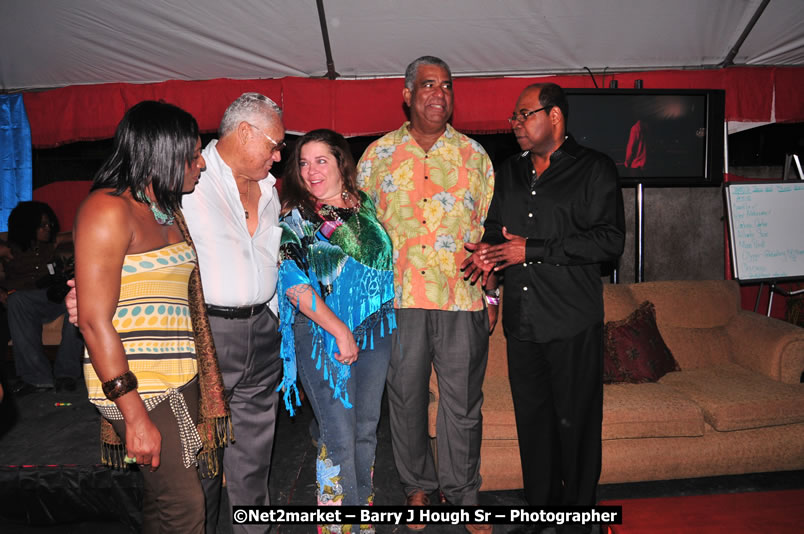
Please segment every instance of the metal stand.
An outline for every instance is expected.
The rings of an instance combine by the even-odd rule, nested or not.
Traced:
[[[780,288],[775,281],[770,284],[769,290],[769,298],[766,315],[767,317],[771,317],[771,311],[773,299],[774,292],[777,292],[785,297],[789,297],[804,293],[804,289],[790,291]],[[760,285],[760,293],[762,288],[762,285]],[[762,294],[758,294],[758,298]],[[755,312],[756,310],[756,304],[755,306]]]
[[[634,267],[635,282],[639,283],[644,281],[644,185],[640,183],[636,185],[635,196],[635,269]]]
[[[783,180],[790,180],[790,169],[794,164],[798,174],[798,179],[804,180],[804,171],[802,171],[802,166],[798,154],[787,154],[785,157]]]
[[[795,296],[804,293],[804,289],[789,291],[779,287],[777,281],[770,282],[769,291],[769,299],[766,312],[766,316],[770,317],[772,308],[773,297],[775,292],[787,297]],[[755,301],[754,312],[758,311],[759,304],[764,286],[764,282],[761,281]]]
[[[764,286],[764,282],[760,282],[760,283],[755,301],[755,305],[753,310],[756,314],[757,313],[762,293]],[[771,292],[771,297],[772,295],[772,290]],[[769,295],[769,299],[770,301],[770,297]],[[767,309],[770,309],[770,305],[769,308]]]

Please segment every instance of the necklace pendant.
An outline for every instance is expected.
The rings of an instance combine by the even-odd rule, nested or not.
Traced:
[[[247,219],[249,218],[249,214],[248,210],[244,209],[245,218]]]
[[[153,215],[155,220],[158,224],[168,226],[173,224],[175,217],[171,214],[163,212],[143,193],[145,192],[140,192],[136,197],[147,205],[148,205]]]

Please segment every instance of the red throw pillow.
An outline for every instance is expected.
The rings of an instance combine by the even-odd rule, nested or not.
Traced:
[[[635,383],[654,382],[669,372],[681,369],[663,340],[656,324],[654,304],[646,300],[631,314],[623,320],[607,322],[605,326],[605,343],[603,379],[604,383],[626,382]]]

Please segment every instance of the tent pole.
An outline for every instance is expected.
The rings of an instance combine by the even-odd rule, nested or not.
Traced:
[[[326,78],[333,80],[340,76],[335,70],[332,55],[330,42],[324,9],[323,0],[316,0],[317,7],[325,51],[327,68]]]
[[[771,0],[764,0],[757,8],[755,12],[735,44],[730,50],[726,57],[719,66],[721,68],[727,67],[732,65],[734,59],[743,43],[754,27],[759,18]]]

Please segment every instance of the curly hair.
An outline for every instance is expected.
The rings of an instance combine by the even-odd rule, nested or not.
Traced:
[[[424,65],[433,65],[444,69],[447,73],[450,79],[452,79],[452,73],[447,63],[438,57],[426,55],[418,58],[408,65],[405,72],[405,87],[412,91],[417,77],[419,68]]]
[[[60,228],[57,216],[48,204],[37,201],[25,201],[18,204],[11,212],[8,221],[8,240],[23,251],[27,250],[36,243],[37,233],[42,223],[42,217],[46,216],[49,220],[51,227],[50,242],[54,242]]]
[[[230,104],[225,111],[220,124],[218,132],[220,138],[224,137],[233,131],[242,122],[259,122],[260,118],[264,117],[270,120],[281,120],[282,116],[282,110],[273,100],[261,94],[252,92],[243,93],[243,94]]]

